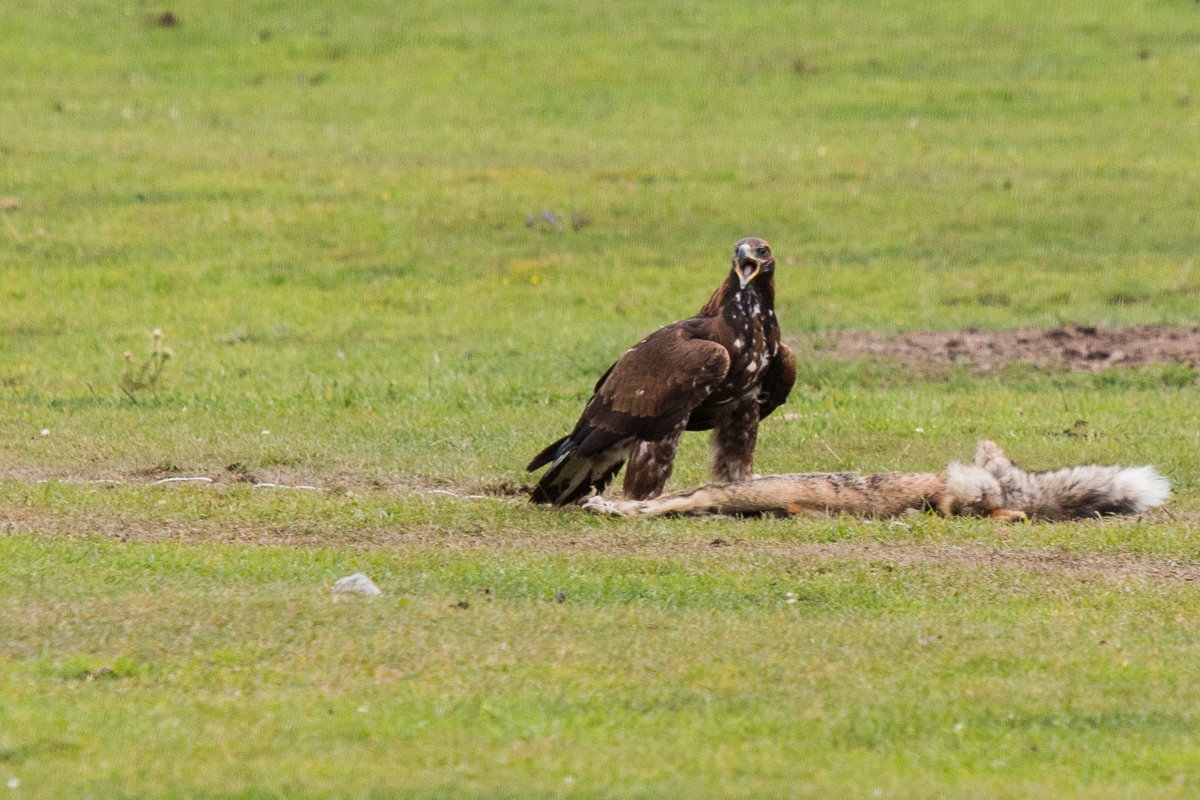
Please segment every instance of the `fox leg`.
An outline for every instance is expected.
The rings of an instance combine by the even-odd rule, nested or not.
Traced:
[[[1028,508],[1031,501],[1029,474],[1015,465],[996,443],[983,439],[979,443],[973,462],[975,466],[985,470],[996,480],[1001,490],[1001,495],[997,507],[1021,509]]]
[[[633,516],[692,515],[718,514],[730,495],[730,487],[716,486],[705,486],[691,491],[666,495],[646,500],[610,500],[597,496],[588,499],[582,505],[587,512],[603,515],[629,517]]]
[[[703,486],[695,490],[668,495],[640,503],[638,513],[642,515],[650,515],[654,516],[671,514],[686,515],[698,515],[719,514],[733,487],[721,486]]]
[[[975,466],[985,469],[998,478],[1013,468],[1013,464],[1007,457],[1001,448],[996,443],[989,440],[981,440],[978,444],[976,453],[973,462]]]
[[[614,501],[594,496],[584,503],[585,510],[600,514],[620,516],[659,516],[668,515],[691,516],[726,515],[821,516],[830,512],[868,513],[861,492],[850,490],[838,498],[836,484],[842,475],[812,474],[791,476],[770,476],[733,484],[710,484],[688,491],[670,494],[643,501]]]

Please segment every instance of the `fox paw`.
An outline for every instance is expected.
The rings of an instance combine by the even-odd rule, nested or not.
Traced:
[[[581,502],[582,509],[590,513],[598,515],[623,517],[627,515],[617,504],[599,495],[594,495]]]

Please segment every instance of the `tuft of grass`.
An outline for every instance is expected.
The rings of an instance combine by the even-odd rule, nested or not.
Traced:
[[[147,390],[155,390],[167,362],[173,355],[172,351],[162,344],[163,335],[160,328],[155,328],[150,336],[152,342],[148,358],[139,366],[135,364],[133,353],[127,350],[123,355],[125,367],[120,380],[120,387],[130,400],[137,402],[137,393]]]

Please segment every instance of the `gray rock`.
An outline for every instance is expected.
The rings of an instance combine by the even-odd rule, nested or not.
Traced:
[[[337,580],[330,591],[342,594],[378,595],[383,594],[376,584],[364,574],[356,573]]]

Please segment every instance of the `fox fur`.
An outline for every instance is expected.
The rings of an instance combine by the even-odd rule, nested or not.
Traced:
[[[645,501],[612,501],[596,495],[583,502],[583,508],[594,513],[620,516],[701,515],[742,515],[807,516],[846,514],[871,517],[890,517],[913,511],[933,511],[943,516],[971,516],[1007,520],[1038,519],[1052,521],[1088,518],[1104,515],[1133,515],[1162,504],[1170,494],[1170,483],[1151,466],[1135,467],[1085,465],[1044,472],[1027,472],[1014,465],[993,441],[981,441],[972,464],[951,463],[944,472],[863,474],[849,472],[774,475],[731,484],[714,484]]]

